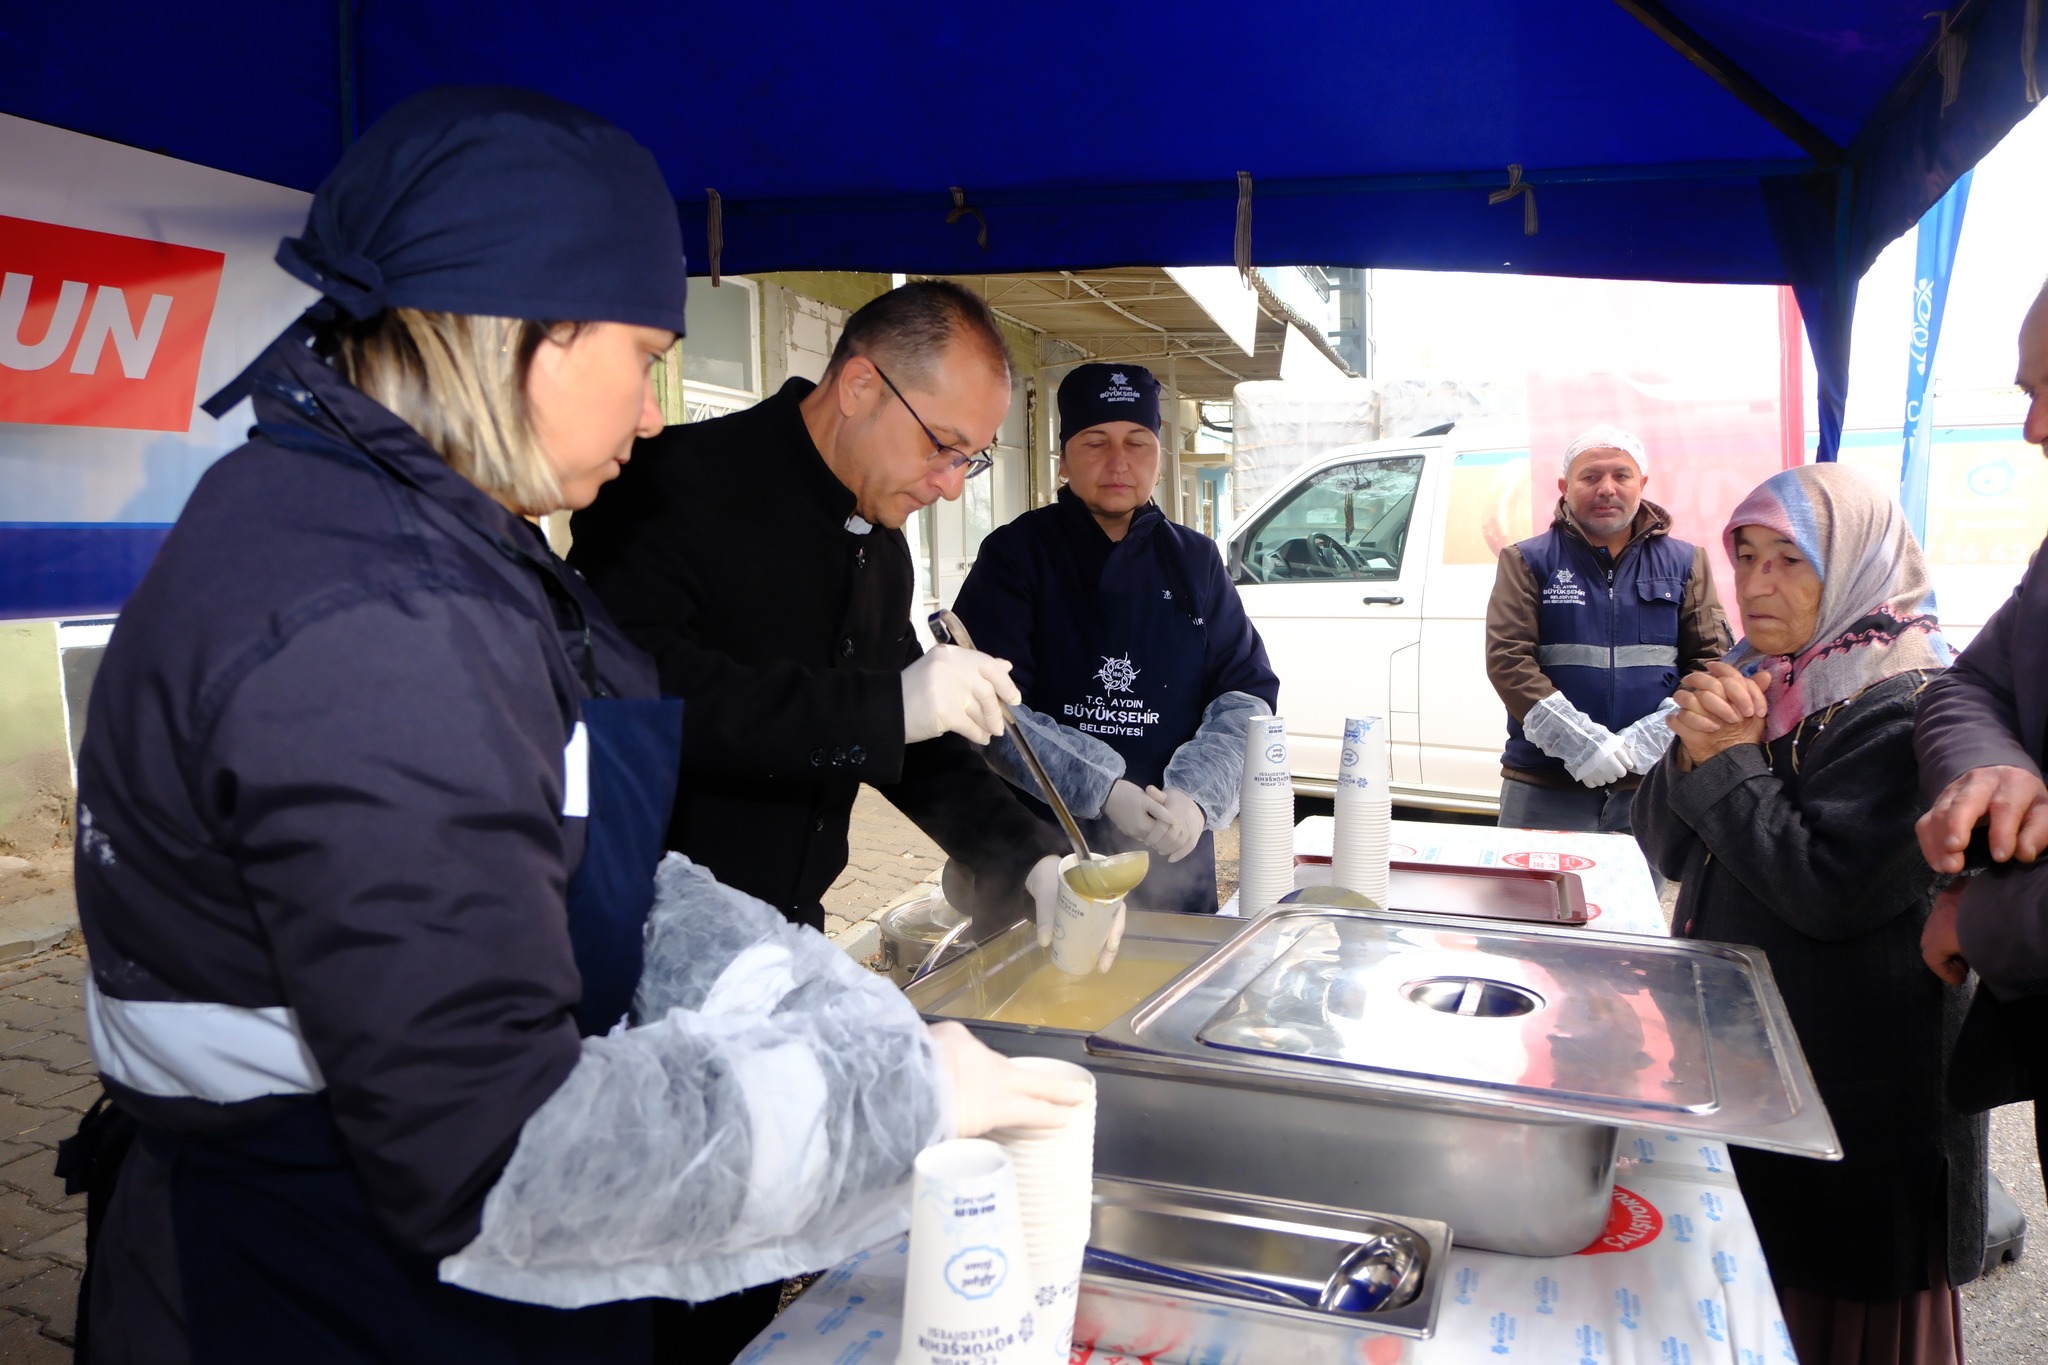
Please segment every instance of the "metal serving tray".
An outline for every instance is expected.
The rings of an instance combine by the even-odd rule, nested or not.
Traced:
[[[1564,871],[1391,861],[1388,909],[1399,913],[1445,915],[1581,926],[1591,919],[1578,874]],[[1328,884],[1329,856],[1304,854],[1296,856],[1297,880],[1305,887]]]
[[[1565,1254],[1595,1239],[1609,1213],[1618,1130],[1611,1126],[1503,1114],[1485,1117],[1385,1100],[1355,1088],[1253,1085],[1236,1078],[1163,1074],[1089,1053],[1087,1033],[986,1020],[977,1013],[1002,1001],[1049,959],[1028,927],[1009,930],[909,987],[906,994],[928,1019],[958,1018],[987,1045],[1007,1055],[1055,1057],[1091,1068],[1099,1082],[1095,1171],[1101,1176],[1160,1182],[1358,1212],[1446,1220],[1463,1244],[1529,1255]],[[1130,912],[1122,952],[1196,965],[1249,926],[1243,921],[1215,916]]]
[[[1209,917],[1133,913],[1123,951],[1187,960],[1192,968],[1096,1036],[975,1019],[976,995],[998,1003],[1046,958],[1029,929],[1012,930],[911,987],[909,997],[929,1017],[958,1017],[987,1044],[1009,1055],[1052,1055],[1090,1067],[1098,1078],[1097,1173],[1451,1224],[1462,1244],[1524,1255],[1570,1254],[1594,1240],[1608,1216],[1620,1124],[1685,1129],[1747,1145],[1832,1158],[1840,1151],[1761,953],[1721,945],[1482,920],[1293,908],[1247,924]],[[1342,920],[1376,927],[1366,941],[1345,946],[1347,929],[1316,929]],[[1541,1001],[1523,1014],[1502,1013],[1519,989]],[[1359,999],[1352,977],[1373,982],[1370,1000]]]
[[[1347,1248],[1377,1235],[1406,1232],[1422,1247],[1420,1288],[1406,1305],[1353,1314],[1263,1303],[1088,1271],[1084,1276],[1074,1339],[1139,1357],[1168,1341],[1186,1339],[1192,1315],[1210,1356],[1248,1361],[1353,1362],[1361,1359],[1360,1338],[1377,1333],[1426,1339],[1434,1329],[1443,1290],[1439,1274],[1451,1245],[1451,1230],[1438,1220],[1395,1219],[1298,1202],[1258,1199],[1156,1183],[1096,1178],[1091,1246],[1138,1259],[1315,1293],[1328,1280]]]
[[[1276,911],[1258,921],[1221,951],[1090,1040],[1089,1050],[1124,1063],[1193,1074],[1366,1089],[1474,1112],[1517,1112],[1696,1132],[1771,1151],[1838,1158],[1838,1143],[1762,954],[1731,945],[1464,920],[1417,920],[1389,912],[1312,908]]]

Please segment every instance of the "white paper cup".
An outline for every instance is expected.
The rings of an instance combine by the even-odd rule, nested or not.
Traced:
[[[1079,1294],[1086,1234],[1069,1254],[1031,1262],[1033,1308],[1036,1330],[1044,1335],[1046,1354],[1041,1358],[1062,1365],[1069,1365]]]
[[[1034,1296],[1011,1159],[999,1144],[983,1139],[955,1139],[927,1148],[914,1163],[912,1218],[900,1365],[956,1365],[962,1358],[1003,1365],[1040,1358]]]
[[[1086,975],[1095,971],[1101,950],[1109,935],[1122,899],[1103,901],[1082,896],[1068,883],[1065,873],[1079,862],[1078,854],[1070,854],[1061,859],[1057,906],[1050,957],[1059,970],[1075,975]]]

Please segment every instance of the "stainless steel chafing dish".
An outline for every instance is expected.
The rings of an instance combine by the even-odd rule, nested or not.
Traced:
[[[1174,980],[1096,1034],[980,1020],[1046,959],[1028,930],[1012,930],[912,987],[909,997],[930,1017],[959,1017],[991,1046],[1014,1055],[1053,1055],[1090,1066],[1099,1076],[1097,1166],[1099,1174],[1450,1223],[1460,1244],[1530,1255],[1568,1254],[1594,1240],[1608,1213],[1620,1125],[1676,1129],[1783,1152],[1838,1158],[1838,1145],[1761,952],[1723,945],[1468,919],[1299,906],[1247,924],[1206,918],[1133,913],[1123,952],[1189,964]]]

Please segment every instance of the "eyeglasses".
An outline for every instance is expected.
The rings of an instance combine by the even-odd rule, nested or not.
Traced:
[[[889,377],[876,365],[875,372],[917,423],[934,446],[933,461],[944,461],[946,470],[966,467],[965,478],[973,478],[988,471],[994,463],[994,445],[971,455],[941,442],[919,415]]]

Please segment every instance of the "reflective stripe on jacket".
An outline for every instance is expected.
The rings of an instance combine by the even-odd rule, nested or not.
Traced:
[[[1695,546],[1666,534],[1667,521],[1656,515],[1615,558],[1588,543],[1562,516],[1548,531],[1515,546],[1537,591],[1536,661],[1543,674],[1573,705],[1603,726],[1617,732],[1655,709],[1676,688],[1681,674],[1681,606],[1696,559]],[[1562,764],[1525,738],[1519,717],[1510,712],[1503,767],[1525,771],[1560,769]]]

